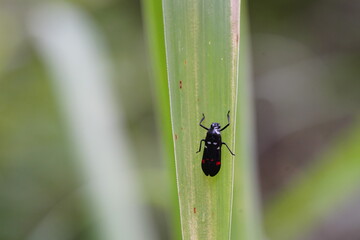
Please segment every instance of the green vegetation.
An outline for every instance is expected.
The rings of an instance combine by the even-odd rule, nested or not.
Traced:
[[[42,34],[31,23],[32,9],[49,3],[32,4],[1,2],[0,9],[0,121],[0,239],[51,239],[118,240],[124,233],[128,236],[145,234],[156,239],[235,240],[286,240],[305,239],[318,230],[331,232],[343,224],[330,229],[326,223],[334,219],[341,207],[358,208],[354,200],[360,178],[360,131],[358,113],[358,57],[355,52],[358,48],[357,21],[349,21],[360,13],[350,3],[322,1],[287,2],[279,0],[246,2],[230,1],[206,0],[153,0],[133,1],[69,0],[66,4],[68,10],[81,18],[77,31],[71,31],[79,37],[82,30],[92,32],[73,42],[61,42],[69,52],[77,55],[65,60],[58,57],[52,63],[42,50],[43,44],[30,33]],[[63,65],[72,68],[76,80],[82,80],[88,111],[101,110],[99,116],[109,119],[118,114],[123,121],[95,122],[85,133],[94,131],[89,139],[100,141],[88,150],[80,150],[74,139],[75,133],[97,118],[92,116],[87,122],[81,107],[73,112],[86,120],[72,129],[65,123],[70,114],[63,110],[61,101],[68,101],[69,106],[76,105],[66,93],[74,89],[61,91],[53,79],[66,71],[60,67],[55,75],[53,69]],[[229,109],[231,125],[222,134],[222,139],[237,156],[233,157],[223,146],[221,171],[214,177],[206,177],[201,169],[202,152],[195,154],[207,132],[198,125],[203,113],[206,117],[203,124],[208,127],[213,121],[226,125]],[[109,104],[100,104],[97,97],[101,91],[98,87],[86,88],[86,81],[94,76],[115,93]],[[59,33],[66,41],[70,35],[61,33],[62,27],[50,27],[43,37],[57,41]],[[120,130],[121,144],[95,131],[99,127],[107,126],[109,137]],[[337,239],[360,239],[350,233],[339,230]],[[74,27],[69,15],[62,15],[62,26]],[[121,172],[106,164],[105,156],[112,155],[114,166],[120,166]],[[78,57],[79,48],[86,46],[82,60],[67,64]],[[104,154],[92,154],[99,145],[104,145]],[[121,201],[109,196],[114,192],[110,187],[118,190]],[[311,154],[301,153],[305,144],[310,144]],[[353,9],[346,12],[347,21],[339,21],[344,15],[344,9]],[[66,52],[60,47],[54,47],[60,55]],[[53,10],[62,5],[57,2],[51,5]],[[85,174],[91,168],[98,175]],[[93,49],[100,57],[90,57]],[[292,142],[287,138],[295,135],[297,140]],[[86,158],[93,158],[92,165],[86,162]],[[353,121],[342,121],[344,115]],[[108,147],[116,150],[110,155]],[[61,15],[49,14],[56,19]],[[296,164],[283,164],[293,160]],[[336,126],[325,124],[334,121]],[[274,170],[266,172],[275,164]],[[85,161],[80,160],[79,151]],[[111,178],[116,175],[125,178]]]

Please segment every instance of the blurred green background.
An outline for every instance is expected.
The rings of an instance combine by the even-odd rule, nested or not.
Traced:
[[[249,11],[252,47],[255,104],[259,179],[262,204],[264,209],[296,179],[314,166],[323,155],[358,123],[357,114],[360,97],[360,5],[358,0],[270,1],[254,0],[249,2]],[[52,76],[45,60],[36,47],[29,31],[29,14],[33,8],[49,2],[37,1],[1,0],[0,5],[0,230],[0,239],[9,240],[32,239],[99,239],[95,229],[98,219],[94,218],[86,191],[87,183],[81,175],[77,158],[52,80]],[[141,2],[132,0],[74,0],[68,2],[85,16],[102,40],[100,46],[111,65],[111,85],[122,116],[126,134],[134,160],[133,164],[142,190],[141,202],[148,210],[151,222],[158,239],[173,239],[171,222],[172,210],[170,202],[169,178],[160,139],[158,119],[154,98],[154,85],[150,75],[152,66],[148,52],[142,15]],[[334,207],[293,239],[314,240],[360,239],[360,189],[355,189]]]

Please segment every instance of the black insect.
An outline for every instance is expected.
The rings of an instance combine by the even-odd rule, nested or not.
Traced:
[[[205,142],[204,151],[202,161],[202,169],[206,176],[210,175],[212,177],[216,175],[219,171],[221,166],[221,149],[222,145],[225,145],[233,156],[235,155],[230,149],[227,144],[221,141],[221,134],[220,132],[224,130],[228,127],[230,123],[230,119],[229,115],[230,111],[228,111],[227,116],[228,120],[228,124],[222,128],[219,123],[212,123],[209,129],[202,125],[205,118],[204,113],[199,125],[208,131],[205,139],[201,139],[199,149],[197,153],[201,151],[202,142]]]

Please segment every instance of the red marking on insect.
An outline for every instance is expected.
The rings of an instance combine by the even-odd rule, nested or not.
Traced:
[[[216,164],[217,166],[221,164],[221,162],[217,161]]]
[[[193,209],[193,210],[196,215],[196,208]]]
[[[178,138],[177,134],[174,134],[176,135],[174,136],[176,141]]]
[[[202,159],[202,163],[204,164],[205,163],[205,159]]]
[[[213,160],[215,159],[210,159],[211,162],[215,161]]]
[[[181,79],[179,83],[180,83],[179,86],[180,84],[180,89],[182,89],[182,82]]]

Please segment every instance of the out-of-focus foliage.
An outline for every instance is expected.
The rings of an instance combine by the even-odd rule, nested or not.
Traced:
[[[89,239],[93,237],[93,225],[97,224],[88,205],[89,201],[84,194],[88,184],[80,177],[73,150],[59,105],[55,97],[48,70],[41,57],[33,47],[27,28],[29,13],[36,5],[10,1],[0,2],[1,33],[0,50],[1,67],[0,72],[0,162],[1,182],[0,206],[1,210],[0,220],[1,226],[0,239],[18,239],[42,237],[48,239],[62,239],[66,238]],[[77,7],[83,5],[82,10],[92,17],[106,44],[100,48],[107,50],[111,58],[115,89],[125,109],[126,124],[130,132],[130,141],[135,143],[130,150],[140,147],[142,151],[136,151],[136,159],[140,160],[134,163],[146,183],[147,194],[143,202],[145,206],[153,205],[153,216],[161,226],[166,226],[166,216],[163,206],[166,202],[164,197],[166,187],[161,160],[157,147],[157,134],[153,117],[145,53],[143,34],[141,23],[139,2],[133,1],[113,2],[115,1],[97,2],[80,3]],[[163,238],[167,238],[166,228],[160,227]],[[164,188],[164,192],[158,191]]]
[[[306,185],[306,174],[313,171],[314,166],[326,166],[333,158],[332,143],[342,143],[345,129],[351,132],[357,113],[360,88],[359,84],[360,8],[358,0],[273,1],[253,0],[248,2],[252,45],[255,95],[258,160],[262,199],[265,208],[271,207],[279,196],[285,196],[295,181],[304,177]],[[84,194],[87,184],[79,175],[73,148],[50,79],[49,70],[43,60],[33,47],[27,29],[28,10],[42,1],[23,1],[5,0],[0,2],[0,214],[0,239],[27,239],[45,232],[44,239],[97,239],[92,228],[96,223]],[[161,156],[153,108],[144,35],[139,1],[121,0],[71,0],[74,4],[90,17],[105,41],[105,48],[113,66],[114,89],[121,101],[129,134],[130,147],[136,158],[135,162],[145,190],[144,205],[151,209],[153,218],[162,239],[170,239],[169,214],[167,188],[169,182]],[[359,239],[359,193],[347,195],[333,207],[328,208],[326,213],[312,226],[302,229],[296,238],[303,240]],[[331,179],[336,182],[342,182],[349,166],[344,152],[343,172],[332,171]],[[310,199],[319,195],[320,191],[311,196],[301,196]],[[338,196],[333,193],[329,197],[329,201]],[[330,176],[324,167],[324,176]],[[294,207],[301,209],[301,204],[297,203]],[[326,180],[323,185],[332,185]],[[290,190],[295,192],[301,188]]]
[[[180,212],[177,190],[176,177],[175,179],[176,171],[174,161],[174,146],[170,115],[170,102],[165,51],[165,40],[163,18],[162,0],[143,0],[142,5],[143,19],[146,35],[149,58],[149,63],[151,71],[151,79],[153,83],[152,88],[153,91],[157,116],[157,125],[161,134],[161,142],[163,155],[167,165],[167,173],[170,178],[168,183],[169,189],[169,197],[168,206],[173,210],[169,214],[171,217],[171,224],[169,224],[171,232],[170,236],[174,239],[181,239]]]
[[[360,91],[358,78],[360,74],[358,66],[360,41],[359,18],[360,7],[357,1],[320,0],[314,1],[267,1],[257,0],[249,2],[250,16],[253,44],[259,163],[260,180],[264,207],[276,216],[277,210],[270,207],[282,205],[289,208],[284,211],[284,218],[276,223],[277,235],[271,224],[272,218],[267,215],[269,238],[282,235],[283,239],[357,239],[360,235],[358,228],[360,215],[354,211],[346,219],[344,215],[350,211],[359,207],[357,194],[343,194],[342,201],[335,203],[339,196],[333,191],[321,205],[331,206],[323,213],[309,210],[313,215],[305,220],[301,217],[308,213],[307,209],[316,208],[316,202],[323,201],[321,183],[330,190],[335,182],[342,183],[346,178],[346,171],[351,171],[354,158],[360,158],[356,154],[351,157],[347,147],[339,151],[343,157],[343,162],[339,156],[339,163],[342,167],[338,172],[330,170],[335,158],[334,148],[345,145],[346,139],[344,131],[353,131],[354,119],[358,114],[358,99]],[[292,222],[298,234],[289,238],[284,237],[287,231],[286,224]],[[304,221],[312,224],[305,227],[295,221]],[[294,198],[306,199],[302,204]],[[306,178],[313,179],[318,183],[313,183]],[[350,141],[347,146],[357,143]],[[311,189],[312,193],[303,189]],[[275,201],[281,199],[280,203]]]
[[[14,62],[7,64],[12,65],[12,69],[4,69],[1,75],[0,86],[0,104],[1,108],[0,129],[0,165],[1,179],[0,184],[1,188],[0,199],[0,222],[3,227],[0,233],[0,239],[12,239],[25,238],[42,223],[45,218],[54,218],[49,227],[54,227],[54,233],[63,234],[60,228],[73,229],[81,229],[86,225],[84,212],[78,192],[80,191],[76,176],[73,168],[66,139],[65,129],[61,121],[51,89],[39,61],[31,49],[16,49],[16,56],[12,56]]]
[[[304,175],[300,176],[291,183],[285,191],[273,199],[266,210],[265,221],[267,229],[271,238],[280,239],[294,239],[298,236],[303,237],[304,229],[311,229],[315,223],[324,219],[328,216],[333,209],[338,207],[343,201],[347,201],[348,197],[353,197],[360,180],[360,149],[358,146],[360,139],[360,132],[358,126],[351,129],[350,133],[344,134],[341,139],[332,144],[332,148],[327,151],[316,164],[306,171]]]

